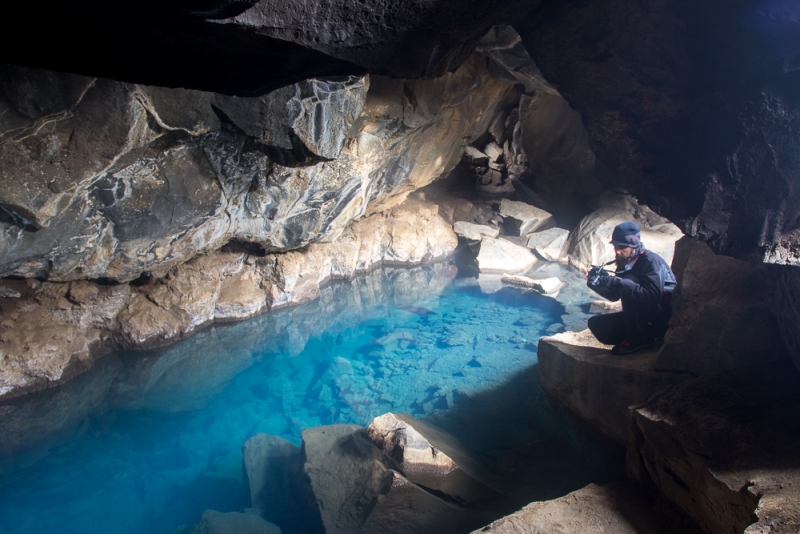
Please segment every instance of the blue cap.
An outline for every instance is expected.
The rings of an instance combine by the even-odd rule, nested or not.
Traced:
[[[611,244],[617,246],[638,248],[641,243],[641,231],[639,227],[636,223],[628,221],[618,225],[613,229]]]

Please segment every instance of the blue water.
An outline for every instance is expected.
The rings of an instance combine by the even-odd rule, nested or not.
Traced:
[[[507,483],[512,502],[559,496],[591,482],[605,482],[621,475],[619,454],[575,426],[546,400],[539,389],[536,343],[543,332],[557,330],[565,309],[555,300],[508,288],[486,296],[468,279],[457,279],[454,265],[439,264],[415,269],[383,269],[351,281],[332,283],[316,301],[235,324],[211,327],[170,348],[156,352],[118,353],[102,359],[90,372],[55,390],[0,406],[0,533],[173,533],[197,522],[205,509],[232,511],[251,506],[240,454],[243,442],[258,432],[272,433],[299,444],[304,427],[341,423],[368,424],[373,417],[391,411],[426,417],[455,435]]]

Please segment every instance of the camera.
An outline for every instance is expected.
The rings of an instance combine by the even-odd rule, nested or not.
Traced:
[[[588,285],[593,286],[598,285],[600,278],[605,276],[609,276],[607,272],[604,270],[604,266],[592,266],[589,272],[587,277]]]

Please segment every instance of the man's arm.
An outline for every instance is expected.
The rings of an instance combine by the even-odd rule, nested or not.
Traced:
[[[638,283],[632,280],[618,277],[612,285],[618,287],[621,295],[642,307],[650,307],[654,308],[660,303],[663,290],[663,284],[660,266],[654,261],[646,256],[638,260],[642,262],[638,274],[637,272]]]

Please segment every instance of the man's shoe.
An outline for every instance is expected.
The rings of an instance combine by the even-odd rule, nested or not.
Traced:
[[[624,341],[614,346],[611,350],[611,353],[615,355],[624,355],[634,353],[639,351],[648,349],[652,347],[652,343],[645,343],[640,345],[634,344],[628,341]]]

